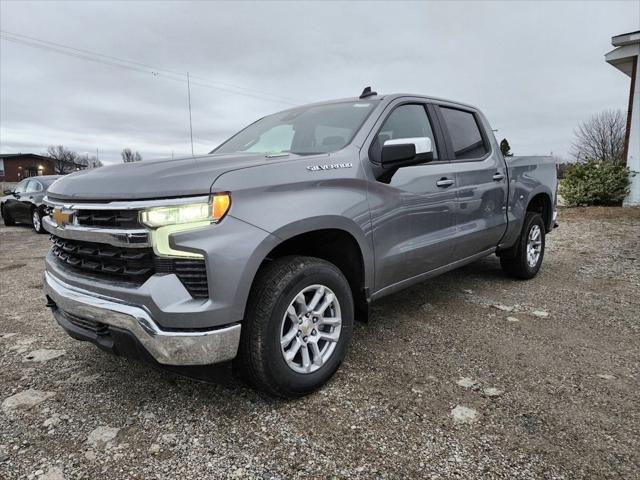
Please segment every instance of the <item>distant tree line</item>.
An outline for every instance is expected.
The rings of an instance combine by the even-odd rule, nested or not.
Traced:
[[[129,148],[124,148],[121,153],[121,157],[122,157],[124,163],[126,163],[137,162],[142,161],[142,157],[138,151],[133,151]]]
[[[101,161],[95,156],[81,155],[61,145],[55,146],[52,145],[47,148],[47,156],[54,161],[54,174],[67,174],[74,171],[80,167],[89,168],[97,168],[103,165]]]
[[[47,148],[46,156],[52,159],[54,163],[54,174],[68,174],[80,168],[98,168],[104,165],[96,156],[90,156],[87,152],[83,155],[68,148],[62,145],[52,145]],[[121,153],[122,160],[126,163],[142,161],[142,157],[140,153],[129,148],[124,148]]]

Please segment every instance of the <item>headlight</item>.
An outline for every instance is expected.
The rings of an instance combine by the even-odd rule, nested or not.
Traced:
[[[227,212],[230,206],[230,196],[227,194],[214,194],[209,202],[152,208],[140,212],[140,222],[151,228],[157,228],[165,226],[205,222],[217,222],[221,220]]]
[[[154,252],[160,256],[202,258],[202,254],[173,249],[170,245],[170,236],[175,233],[201,228],[220,221],[228,212],[231,202],[230,195],[226,193],[212,195],[209,202],[151,208],[140,212],[140,222],[152,229],[151,236]]]

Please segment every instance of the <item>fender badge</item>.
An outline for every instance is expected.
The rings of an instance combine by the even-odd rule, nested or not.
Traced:
[[[306,169],[313,172],[320,171],[347,168],[352,168],[354,164],[350,163],[339,163],[337,164],[331,164],[319,165],[307,166]]]

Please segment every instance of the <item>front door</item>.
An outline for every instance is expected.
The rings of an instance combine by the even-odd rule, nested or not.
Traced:
[[[449,237],[455,232],[455,191],[452,187],[454,182],[449,163],[442,160],[441,136],[434,134],[435,129],[424,103],[403,103],[395,106],[379,125],[369,151],[373,178],[369,191],[369,197],[376,268],[375,273],[375,290],[379,291],[447,264],[451,261],[452,247]],[[419,165],[403,167],[394,171],[384,170],[376,165],[375,157],[386,140],[428,136],[433,147],[433,161]]]

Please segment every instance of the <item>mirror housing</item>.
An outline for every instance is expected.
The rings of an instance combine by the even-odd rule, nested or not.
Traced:
[[[3,193],[5,195],[12,195],[14,194],[14,190],[8,189],[9,190],[4,190]]]
[[[427,137],[414,137],[412,138],[403,138],[387,140],[385,141],[381,151],[381,166],[384,168],[397,168],[429,162],[433,160],[433,149],[431,139]]]

